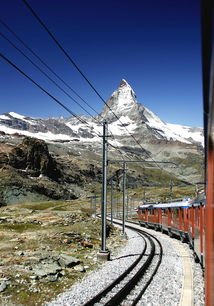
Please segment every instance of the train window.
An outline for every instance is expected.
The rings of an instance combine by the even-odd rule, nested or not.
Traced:
[[[166,209],[162,209],[162,215],[166,215]]]
[[[171,210],[172,214],[173,219],[174,218],[178,218],[179,214],[179,210],[175,208]]]
[[[149,211],[149,215],[154,215],[154,209],[150,209]]]

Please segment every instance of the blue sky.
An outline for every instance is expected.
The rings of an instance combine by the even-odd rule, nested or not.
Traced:
[[[138,101],[154,112],[163,120],[167,122],[193,126],[202,126],[202,99],[200,29],[200,4],[198,0],[113,0],[104,1],[100,0],[27,0],[96,88],[106,100],[118,86],[122,78],[126,79],[135,91]],[[44,60],[72,87],[89,103],[99,112],[102,110],[103,104],[42,28],[20,0],[2,0],[0,18],[5,22]],[[0,58],[1,89],[0,94],[0,113],[12,111],[35,117],[64,116],[70,116],[67,112],[6,63]],[[4,54],[42,86],[77,114],[83,114],[82,110],[74,104],[0,36],[0,50]],[[0,24],[0,30],[29,56],[34,59],[26,49]]]

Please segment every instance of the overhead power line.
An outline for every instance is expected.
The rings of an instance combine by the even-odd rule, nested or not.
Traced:
[[[29,50],[40,62],[50,71],[61,81],[78,97],[93,111],[102,118],[102,117],[94,108],[90,106],[90,104],[86,101],[72,88],[48,65],[47,65],[45,61],[40,58],[22,39],[3,21],[0,18],[0,23],[20,42],[23,44],[25,48]],[[39,67],[27,56],[16,46],[7,38],[4,34],[0,33],[12,46],[16,49],[26,58],[41,72],[59,88],[65,93],[64,89],[63,89]],[[91,116],[93,116],[75,100],[68,94],[66,92],[66,94],[87,113]],[[117,145],[113,146],[114,145],[108,144],[110,145],[114,148],[123,156],[123,154]],[[101,124],[98,119],[94,118],[95,122],[96,120],[98,124]],[[111,131],[109,131],[114,139],[115,141],[115,138]]]
[[[85,120],[81,118],[77,115],[61,102],[46,90],[29,76],[22,70],[11,61],[4,55],[1,52],[0,55],[4,60],[18,71],[28,79],[41,90],[45,93],[57,103],[61,106],[73,116],[81,122],[81,123],[85,124],[89,125],[88,124]]]
[[[96,89],[85,75],[80,69],[73,59],[71,57],[66,51],[55,37],[48,28],[38,15],[35,12],[32,8],[28,3],[26,0],[22,0],[23,2],[26,6],[31,12],[38,21],[51,37],[60,49],[69,60],[72,64],[78,71],[87,82],[90,86],[95,92],[102,101],[105,102],[105,101]]]
[[[24,41],[3,21],[1,19],[0,22],[15,38],[23,44],[25,48],[29,50],[43,65],[47,68],[74,93],[78,97],[88,106],[95,112],[100,116],[94,108],[90,106],[88,102],[87,102],[64,81],[59,75],[55,73],[53,69],[44,62]],[[89,115],[93,117],[95,121],[99,124],[101,124],[101,122],[97,119],[83,107],[74,99],[66,92],[51,78],[23,52],[12,42],[2,33],[0,31],[0,35],[6,40],[18,51],[26,58],[42,73],[67,95]],[[109,144],[111,146],[119,152],[122,156],[123,158],[123,154],[116,144],[114,147],[113,145]],[[114,135],[110,132],[112,137],[115,139]]]
[[[10,44],[19,52],[35,67],[44,75],[58,88],[64,93],[76,104],[90,116],[94,116],[90,113],[77,101],[69,94],[59,85],[45,72],[36,64],[21,50],[10,40],[1,32],[0,31],[0,36],[1,36]],[[100,123],[96,118],[95,120],[100,124]]]
[[[40,24],[45,30],[49,35],[72,64],[82,76],[93,90],[102,101],[114,115],[115,117],[121,124],[126,130],[132,138],[143,151],[150,157],[148,153],[147,153],[133,134],[131,134],[125,125],[120,119],[113,111],[106,102],[101,95],[92,84],[86,76],[81,70],[75,62],[62,46],[56,38],[51,32],[45,24],[32,8],[26,0],[21,0],[30,11]],[[162,170],[163,170],[159,165],[157,166]],[[153,160],[154,162],[156,161],[154,160]]]
[[[38,54],[34,51],[19,37],[15,31],[10,28],[5,22],[0,19],[0,23],[18,40],[21,44],[37,58],[48,70],[52,73],[68,88],[86,105],[93,111],[98,115],[100,114],[86,101],[66,82],[43,60]]]
[[[0,56],[9,64],[23,75],[28,79],[41,90],[45,93],[57,103],[61,106],[73,116],[79,121],[89,127],[90,127],[87,122],[83,119],[81,118],[77,115],[61,102],[46,90],[29,76],[22,70],[10,60],[4,55],[1,53],[0,52]],[[116,147],[117,148],[113,147],[123,156],[122,152]],[[98,134],[96,131],[95,134],[99,137],[101,137],[101,134]]]

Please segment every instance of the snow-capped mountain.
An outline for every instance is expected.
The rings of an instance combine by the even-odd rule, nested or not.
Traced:
[[[123,123],[131,133],[135,133],[139,134],[140,130],[144,133],[146,129],[152,131],[156,138],[182,142],[187,143],[192,143],[203,144],[203,129],[198,127],[191,127],[174,124],[166,123],[160,119],[157,115],[141,104],[139,104],[136,98],[136,94],[128,83],[123,79],[120,84],[119,88],[112,93],[111,97],[107,101],[107,106],[105,106],[101,114],[102,117],[106,119],[110,124],[114,130],[112,132],[120,135],[126,132],[122,126]],[[116,113],[117,117],[114,115]]]
[[[187,144],[196,144],[203,145],[203,129],[167,123],[163,122],[160,118],[151,111],[137,101],[135,93],[129,84],[123,79],[120,83],[119,88],[115,90],[104,106],[103,110],[99,116],[91,117],[80,116],[83,120],[87,121],[87,126],[73,117],[65,118],[51,118],[45,119],[28,117],[12,112],[0,115],[0,131],[9,134],[13,134],[17,133],[23,135],[30,136],[50,141],[81,141],[85,142],[102,141],[98,135],[102,133],[102,122],[105,118],[109,124],[109,129],[116,138],[120,146],[127,144],[129,133],[134,134],[142,143],[157,140],[176,141]],[[123,140],[123,136],[126,136],[125,143]]]

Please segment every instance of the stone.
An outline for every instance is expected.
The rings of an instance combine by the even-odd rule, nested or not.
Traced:
[[[7,223],[8,221],[8,217],[0,217],[0,223]]]
[[[30,171],[30,175],[33,176],[33,175],[38,176],[42,174],[46,175],[55,181],[58,181],[61,176],[61,172],[57,167],[56,163],[49,153],[47,145],[45,141],[29,137],[25,137],[22,143],[16,147],[12,149],[10,153],[8,162],[12,167],[25,170]]]
[[[3,280],[1,281],[0,282],[0,292],[3,292],[7,287],[10,283],[8,280]]]
[[[93,244],[87,241],[84,241],[81,243],[83,247],[88,248],[93,248]]]
[[[72,242],[72,240],[70,239],[65,239],[61,242],[63,242],[63,244],[71,244]]]
[[[24,252],[22,251],[18,251],[17,254],[19,256],[23,256],[24,254]]]
[[[77,266],[76,265],[73,269],[78,272],[86,272],[86,270],[84,266],[80,265]]]
[[[53,262],[51,263],[47,263],[43,264],[41,263],[37,265],[35,266],[37,267],[33,267],[33,271],[32,272],[39,277],[44,277],[51,274],[54,275],[58,272],[62,270],[62,269],[58,264],[57,262]]]
[[[45,280],[48,282],[54,282],[58,280],[59,273],[58,275],[58,273],[54,275],[51,275],[47,276]]]
[[[34,281],[35,280],[39,279],[38,278],[38,276],[36,275],[30,275],[29,278]]]
[[[72,256],[64,254],[61,254],[59,257],[59,258],[58,262],[60,266],[66,268],[70,268],[76,265],[80,264],[80,260]]]

